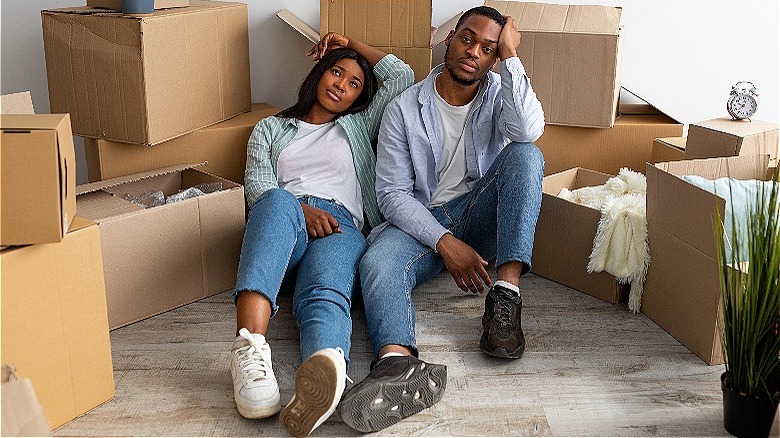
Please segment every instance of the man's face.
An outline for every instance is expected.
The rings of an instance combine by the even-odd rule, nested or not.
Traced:
[[[491,19],[481,15],[470,15],[456,31],[451,31],[445,42],[447,48],[444,61],[445,67],[454,80],[461,85],[471,85],[483,79],[496,61],[498,41],[503,27]]]

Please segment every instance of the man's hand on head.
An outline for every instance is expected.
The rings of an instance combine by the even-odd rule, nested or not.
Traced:
[[[520,42],[521,34],[513,17],[509,16],[504,16],[506,19],[506,23],[503,28],[499,37],[498,48],[498,54],[501,61],[511,57],[516,57],[517,55],[516,49]]]
[[[448,232],[437,242],[436,249],[442,257],[446,267],[452,276],[459,288],[465,292],[470,291],[475,294],[483,293],[486,285],[488,289],[493,286],[489,275],[485,269],[488,264],[474,249],[464,242],[458,239]]]

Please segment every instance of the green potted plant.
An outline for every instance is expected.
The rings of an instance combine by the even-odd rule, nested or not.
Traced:
[[[758,183],[755,198],[749,199],[744,217],[735,213],[733,186],[728,185],[733,209],[726,213],[732,224],[729,231],[721,220],[716,221],[716,240],[718,252],[723,317],[721,334],[725,361],[725,371],[721,377],[724,409],[724,427],[729,433],[741,437],[767,437],[771,430],[780,397],[780,287],[780,192],[779,172],[775,172],[774,178],[767,183]]]

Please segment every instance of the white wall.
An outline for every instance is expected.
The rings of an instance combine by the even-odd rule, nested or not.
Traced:
[[[780,76],[778,69],[780,1],[775,0],[560,0],[553,3],[618,5],[623,7],[622,23],[626,26],[625,54],[623,68],[623,86],[686,124],[715,117],[726,116],[725,105],[731,85],[741,80],[751,80],[761,93],[756,118],[778,123]],[[274,15],[282,8],[287,8],[315,28],[319,28],[319,0],[244,0],[249,6],[249,22],[253,102],[264,101],[281,108],[293,103],[299,85],[313,63],[305,55],[311,43]],[[72,6],[84,3],[78,0],[3,0],[0,9],[2,55],[0,59],[0,94],[31,90],[36,112],[48,112],[49,108],[40,16],[40,9]],[[441,24],[456,13],[480,4],[481,0],[433,0],[433,25]],[[86,182],[86,170],[81,143],[77,141],[78,182]],[[440,50],[433,53],[441,57]]]

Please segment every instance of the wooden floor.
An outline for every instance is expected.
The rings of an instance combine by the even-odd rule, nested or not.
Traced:
[[[446,392],[440,403],[383,431],[376,435],[489,436],[523,435],[588,436],[728,436],[722,425],[722,398],[719,381],[723,366],[708,366],[645,316],[630,314],[624,305],[611,305],[531,274],[523,279],[523,325],[528,342],[524,358],[512,362],[482,355],[478,348],[484,300],[458,291],[446,271],[415,291],[419,345],[423,360],[447,365],[449,375]],[[288,436],[277,417],[252,421],[241,418],[234,406],[227,358],[234,333],[234,309],[229,293],[224,293],[111,332],[116,388],[116,398],[54,432],[59,436]],[[298,333],[290,313],[291,296],[281,297],[279,314],[272,322],[269,337],[283,404],[291,398],[294,375],[299,364]],[[349,376],[357,382],[367,374],[372,356],[362,308],[353,310],[354,332]],[[357,436],[336,415],[315,431],[314,436]]]

